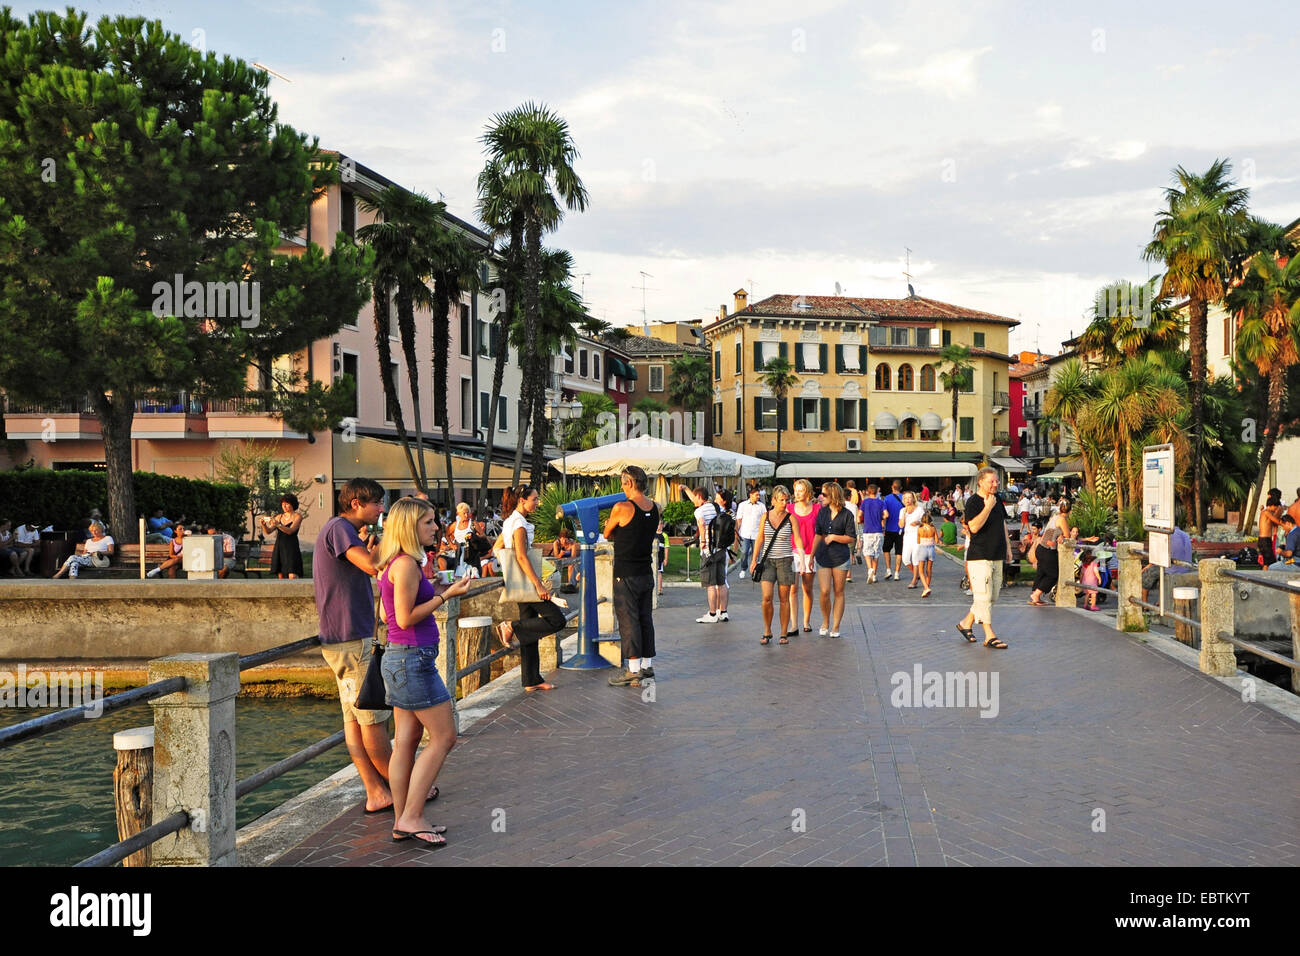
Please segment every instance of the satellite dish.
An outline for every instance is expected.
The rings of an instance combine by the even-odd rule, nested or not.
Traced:
[[[915,297],[916,294],[912,285],[908,282],[908,291],[909,297]]]

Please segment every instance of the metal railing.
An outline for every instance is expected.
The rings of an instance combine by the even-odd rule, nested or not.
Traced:
[[[93,404],[89,396],[55,402],[30,403],[16,401],[11,398],[6,400],[5,414],[69,414],[96,415]]]
[[[1043,417],[1042,405],[1034,403],[1025,403],[1023,406],[1023,417],[1028,421],[1036,421]]]
[[[256,391],[231,399],[209,400],[207,404],[209,413],[242,414],[266,414],[275,410],[275,395],[273,391]]]
[[[1006,407],[1010,407],[1010,396],[1008,391],[995,391],[993,394],[993,403],[995,406]]]

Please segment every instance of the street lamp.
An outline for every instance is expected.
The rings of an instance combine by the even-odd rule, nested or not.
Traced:
[[[581,402],[576,400],[569,402],[563,401],[560,397],[560,393],[557,389],[553,394],[550,403],[544,406],[545,415],[553,423],[557,425],[557,444],[561,446],[562,456],[562,479],[564,491],[567,497],[567,437],[564,433],[563,423],[567,421],[581,417],[583,413],[583,406]]]

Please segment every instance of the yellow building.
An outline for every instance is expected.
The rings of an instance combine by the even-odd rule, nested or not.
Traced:
[[[1009,330],[1019,323],[1009,318],[915,296],[899,299],[774,295],[750,306],[743,288],[734,294],[734,308],[702,327],[711,355],[714,385],[713,445],[774,460],[781,427],[781,462],[777,478],[930,478],[932,487],[970,478],[984,457],[1007,454],[1009,444]],[[953,421],[951,393],[942,389],[940,354],[948,343],[969,346],[974,370],[972,388],[960,395],[957,416]],[[763,366],[778,354],[790,362],[799,382],[780,403],[763,383]]]

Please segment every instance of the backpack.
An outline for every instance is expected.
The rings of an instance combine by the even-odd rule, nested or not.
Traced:
[[[727,511],[715,507],[716,514],[709,527],[710,551],[730,549],[736,541],[736,523],[734,517]]]

